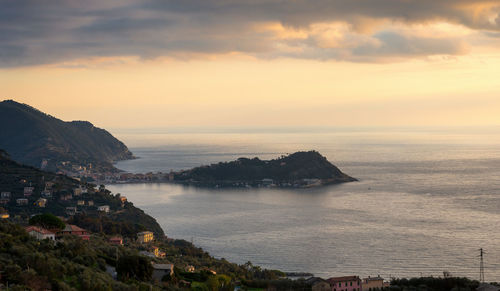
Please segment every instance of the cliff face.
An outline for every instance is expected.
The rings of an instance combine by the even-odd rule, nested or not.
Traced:
[[[243,158],[230,162],[224,162],[208,166],[204,166],[181,172],[175,176],[175,180],[180,182],[187,181],[204,184],[216,184],[220,183],[224,184],[236,182],[253,184],[262,182],[263,179],[272,179],[274,183],[283,184],[295,184],[304,182],[304,180],[318,180],[323,184],[329,184],[356,181],[356,179],[345,174],[332,164],[324,157],[316,151],[309,151],[307,152],[297,152],[290,155],[267,161],[256,158],[251,159]]]
[[[67,161],[82,165],[87,165],[91,163],[97,166],[101,165],[110,168],[113,161],[133,158],[132,154],[124,144],[115,138],[107,131],[96,127],[85,121],[78,121],[66,122],[46,114],[32,107],[10,100],[0,102],[0,148],[4,149],[17,161],[29,165],[40,167],[42,161],[47,159],[52,167],[52,171],[57,163]]]

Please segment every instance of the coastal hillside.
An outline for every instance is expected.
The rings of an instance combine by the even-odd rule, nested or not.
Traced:
[[[356,179],[349,176],[327,160],[326,158],[316,151],[298,152],[272,160],[261,160],[258,158],[240,158],[235,161],[218,163],[207,166],[203,166],[176,173],[174,178],[176,182],[182,182],[203,185],[235,186],[240,185],[251,186],[262,185],[267,186],[271,185],[296,187],[332,184],[356,181]]]
[[[67,168],[72,169],[91,168],[95,170],[113,170],[112,161],[130,159],[134,156],[123,143],[115,138],[108,131],[96,127],[86,121],[76,121],[66,122],[44,113],[28,105],[19,103],[12,100],[0,101],[0,148],[9,152],[13,159],[21,163],[53,171]]]
[[[83,183],[69,177],[39,170],[33,167],[22,165],[10,159],[6,151],[0,150],[0,210],[8,214],[12,220],[24,224],[32,215],[42,213],[50,213],[62,217],[71,222],[94,231],[111,235],[118,234],[127,237],[134,238],[138,232],[148,230],[153,232],[160,237],[164,236],[164,232],[154,218],[148,215],[118,194],[114,195],[103,186],[97,187],[91,184]]]

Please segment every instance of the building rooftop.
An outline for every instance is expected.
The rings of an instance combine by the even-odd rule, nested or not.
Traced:
[[[159,270],[171,270],[173,268],[173,264],[153,264],[153,268]]]
[[[66,224],[65,228],[61,231],[64,232],[87,232],[86,230],[79,227],[75,225]]]
[[[326,280],[331,283],[334,282],[354,281],[360,280],[359,276],[344,276],[340,277],[333,277]]]
[[[35,231],[42,234],[54,234],[53,232],[43,228],[35,226],[29,226],[25,228],[27,232]]]
[[[311,277],[307,279],[304,281],[308,284],[314,284],[318,282],[324,282],[328,283],[327,281],[319,277]]]

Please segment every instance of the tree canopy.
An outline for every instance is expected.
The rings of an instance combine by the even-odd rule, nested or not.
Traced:
[[[65,223],[60,219],[54,215],[50,213],[43,213],[45,214],[36,215],[32,217],[29,221],[30,225],[37,225],[48,229],[52,229],[56,228],[58,229],[62,229],[65,227]]]

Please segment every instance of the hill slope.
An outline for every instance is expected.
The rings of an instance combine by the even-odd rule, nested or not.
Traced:
[[[46,114],[30,106],[10,100],[0,102],[0,147],[9,152],[13,159],[24,164],[40,167],[43,160],[48,160],[48,169],[55,170],[60,162],[69,161],[76,165],[86,166],[92,163],[94,167],[103,167],[107,169],[112,169],[112,161],[134,158],[132,154],[125,145],[105,130],[95,127],[91,123],[84,121],[78,121],[66,122]]]
[[[345,174],[332,164],[324,157],[316,151],[309,151],[307,152],[297,152],[290,155],[267,161],[261,160],[257,158],[250,159],[246,158],[240,158],[236,161],[224,162],[207,166],[197,167],[190,170],[180,172],[175,175],[175,181],[210,186],[216,185],[221,186],[231,186],[244,184],[254,186],[265,182],[271,183],[269,180],[264,182],[264,179],[271,179],[273,184],[280,186],[305,186],[331,184],[355,181],[357,180]]]
[[[9,197],[0,206],[6,210],[10,215],[24,221],[34,214],[49,212],[72,220],[82,222],[81,226],[88,228],[96,232],[102,232],[108,234],[120,234],[125,237],[134,237],[136,233],[145,230],[153,231],[157,236],[164,237],[164,232],[156,220],[129,202],[122,202],[120,195],[114,195],[109,191],[103,188],[95,189],[93,184],[85,184],[64,175],[59,175],[49,172],[45,172],[29,166],[22,165],[11,160],[4,151],[0,149],[0,192],[10,192]],[[105,214],[98,212],[97,206],[108,205],[110,209],[109,213]],[[75,207],[77,214],[73,216],[67,213],[67,207]],[[40,207],[36,202],[43,197],[47,200],[45,207]],[[25,187],[33,187],[33,192],[28,196],[24,194]],[[17,200],[23,198],[29,199],[25,205],[18,205]],[[83,189],[88,190],[84,193],[75,194],[75,189]],[[41,192],[51,189],[49,195]],[[84,205],[79,205],[77,201],[84,201]],[[88,202],[92,200],[92,206]]]

